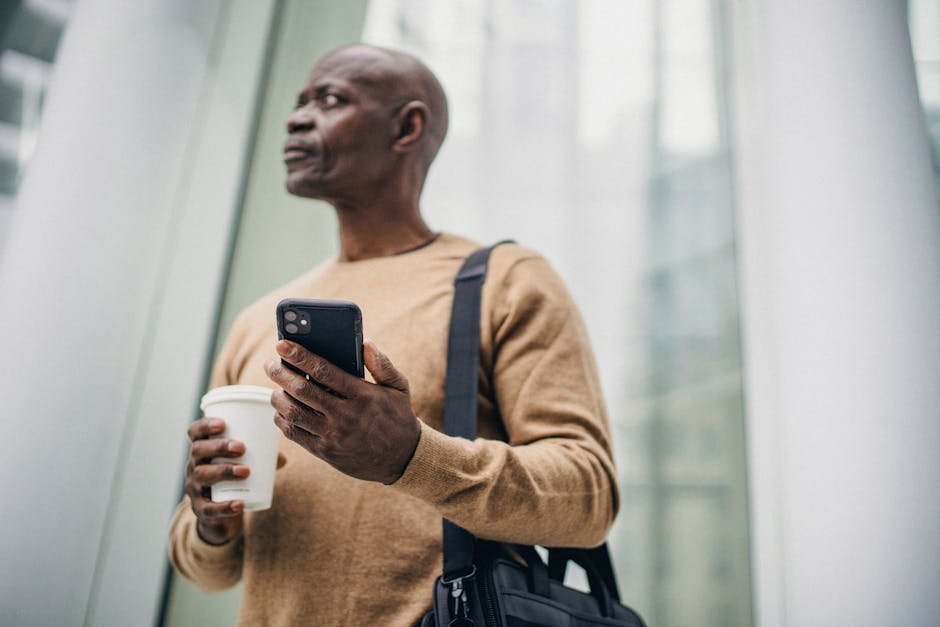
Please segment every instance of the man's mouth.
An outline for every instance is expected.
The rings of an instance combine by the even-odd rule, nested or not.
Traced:
[[[289,148],[284,150],[284,162],[287,163],[309,159],[314,155],[308,151],[296,148]]]

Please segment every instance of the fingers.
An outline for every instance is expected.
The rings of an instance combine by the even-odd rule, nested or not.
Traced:
[[[249,476],[250,470],[247,465],[237,464],[212,463],[196,465],[193,469],[192,472],[193,483],[200,489],[200,496],[202,488],[211,486],[221,481],[241,480]]]
[[[275,360],[270,360],[265,365],[265,370],[269,378],[278,385],[291,397],[311,409],[322,414],[331,412],[336,407],[336,403],[341,400],[323,388],[312,380],[308,381],[304,376],[293,371],[283,364]],[[279,393],[275,392],[272,396],[272,405],[278,408],[274,403]],[[323,363],[333,367],[324,361]],[[292,417],[286,414],[285,417]]]
[[[239,500],[216,503],[208,499],[193,499],[192,507],[194,512],[199,519],[206,521],[217,520],[239,515],[244,512],[244,502]]]
[[[194,440],[191,450],[191,456],[195,463],[209,463],[213,458],[222,457],[238,457],[244,454],[246,449],[245,445],[241,441],[219,438]]]
[[[244,465],[230,464],[200,464],[187,469],[186,491],[191,501],[191,508],[199,520],[209,523],[214,522],[225,522],[224,527],[236,524],[232,519],[241,515],[244,510],[244,502],[239,500],[228,501],[216,503],[211,498],[211,486],[223,480],[242,480],[250,474],[249,468]],[[203,537],[207,539],[211,536],[218,541],[226,539],[232,534],[218,530]]]
[[[209,417],[204,417],[197,420],[191,424],[188,430],[189,438],[194,441],[211,437],[221,434],[225,428],[225,421],[219,418]]]
[[[273,392],[271,399],[271,404],[279,415],[287,422],[314,435],[321,435],[324,427],[324,412],[300,402],[289,393],[283,390]]]
[[[217,503],[211,500],[211,486],[223,480],[242,480],[250,474],[248,466],[237,463],[211,463],[222,459],[239,457],[245,453],[246,447],[243,442],[221,437],[227,427],[222,419],[211,417],[204,417],[189,425],[188,434],[192,442],[190,457],[186,470],[185,486],[192,510],[197,518],[197,532],[204,541],[214,544],[224,544],[241,533],[244,504],[240,499]]]
[[[298,368],[309,376],[311,380],[338,393],[345,398],[350,398],[353,394],[358,378],[348,373],[321,357],[307,350],[303,347],[293,342],[282,340],[276,346],[278,354],[286,361]]]
[[[286,437],[304,448],[315,455],[320,456],[322,444],[322,439],[317,435],[311,433],[300,427],[295,423],[290,422],[283,417],[279,412],[274,417],[275,425],[283,432]]]
[[[193,455],[187,468],[186,491],[194,501],[201,499],[210,499],[210,487],[222,481],[232,481],[245,479],[250,473],[250,468],[245,464],[210,463],[197,460]]]
[[[363,345],[363,359],[366,367],[372,375],[377,384],[404,392],[409,391],[409,385],[406,377],[396,369],[389,358],[377,348],[371,340],[365,339]]]
[[[202,507],[211,502],[210,491],[211,486],[221,481],[240,480],[251,474],[248,465],[236,463],[218,463],[219,459],[240,457],[245,454],[246,446],[240,441],[217,437],[224,429],[224,421],[216,418],[203,418],[194,422],[189,429],[189,434],[193,441],[188,465],[186,471],[186,490],[193,502],[193,509],[199,515]],[[222,508],[210,507],[210,511],[215,515],[221,515]]]

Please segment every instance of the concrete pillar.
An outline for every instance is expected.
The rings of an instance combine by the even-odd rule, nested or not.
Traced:
[[[179,495],[186,423],[193,418],[205,370],[240,191],[273,1],[81,0],[75,5],[57,59],[36,153],[21,187],[16,214],[0,262],[0,416],[1,502],[0,531],[0,625],[127,625],[152,623],[163,579],[167,520]]]
[[[940,214],[935,203],[925,126],[917,92],[904,2],[755,0],[739,14],[739,100],[740,246],[756,609],[760,626],[877,625],[940,625],[940,496]]]

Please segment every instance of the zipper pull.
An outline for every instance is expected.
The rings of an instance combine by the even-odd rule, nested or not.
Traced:
[[[454,609],[452,613],[455,617],[466,617],[468,614],[466,589],[464,588],[463,577],[454,580],[451,585],[451,596],[454,601]]]
[[[465,577],[460,577],[452,581],[450,594],[454,602],[454,609],[452,613],[453,619],[448,623],[448,627],[475,627],[475,623],[470,617],[470,611],[468,599],[465,586],[463,581]]]

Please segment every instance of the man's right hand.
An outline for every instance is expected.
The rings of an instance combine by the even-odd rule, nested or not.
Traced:
[[[187,431],[192,443],[191,454],[186,470],[185,489],[191,500],[192,509],[197,518],[197,531],[200,537],[209,544],[220,545],[234,539],[242,532],[244,513],[244,502],[239,500],[215,503],[211,499],[211,486],[221,481],[242,480],[249,475],[249,467],[243,464],[211,463],[212,459],[222,457],[237,458],[245,453],[245,444],[239,441],[218,437],[225,429],[225,422],[219,418],[204,417],[194,422]]]

